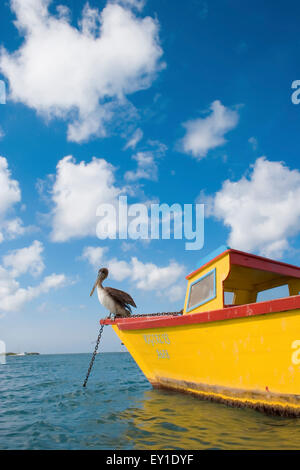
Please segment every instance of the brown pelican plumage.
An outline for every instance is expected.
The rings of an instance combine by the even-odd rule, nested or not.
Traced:
[[[90,294],[92,296],[96,287],[97,287],[98,298],[100,303],[107,309],[108,309],[110,313],[109,318],[112,314],[116,317],[127,317],[131,315],[131,306],[136,307],[135,303],[131,296],[127,293],[123,291],[110,287],[103,287],[102,283],[107,277],[109,272],[107,268],[102,268],[98,270],[98,275],[96,281]]]

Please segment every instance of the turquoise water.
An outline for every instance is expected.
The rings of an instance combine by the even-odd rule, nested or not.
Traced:
[[[86,389],[82,385],[91,356],[87,354],[26,356],[22,357],[7,357],[7,365],[0,365],[0,449],[221,449],[300,449],[300,419],[293,419],[270,417],[252,410],[230,408],[223,405],[202,401],[191,396],[157,390],[153,390],[128,353],[107,353],[98,355]]]

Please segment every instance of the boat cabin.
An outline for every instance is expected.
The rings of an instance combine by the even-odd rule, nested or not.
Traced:
[[[260,300],[260,293],[264,293],[268,290],[285,286],[286,292],[282,297],[299,295],[300,289],[300,267],[232,249],[228,247],[221,247],[201,261],[201,267],[187,276],[188,283],[183,314],[187,314],[221,309],[239,305],[255,303]]]

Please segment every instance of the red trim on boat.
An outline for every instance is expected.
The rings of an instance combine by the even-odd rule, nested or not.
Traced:
[[[230,265],[237,265],[265,271],[268,271],[287,276],[298,278],[300,278],[300,267],[277,261],[251,254],[236,250],[230,249],[225,251],[196,270],[186,276],[186,279],[189,279],[209,265],[216,261],[227,253],[231,254],[230,255]]]
[[[188,314],[180,316],[136,317],[118,319],[115,321],[105,319],[100,321],[101,324],[110,325],[116,325],[121,330],[135,330],[159,328],[181,326],[186,325],[206,323],[228,320],[266,314],[283,312],[296,309],[300,309],[300,295],[250,304],[231,307],[212,311]]]

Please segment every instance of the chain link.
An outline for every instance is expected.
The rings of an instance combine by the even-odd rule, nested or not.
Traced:
[[[141,314],[134,314],[130,315],[130,318],[135,317],[133,318],[138,318],[158,316],[178,316],[183,314],[183,313],[182,309],[181,311],[173,312],[163,312],[159,313]]]
[[[87,382],[96,356],[99,345],[103,330],[105,325],[102,324],[100,328],[99,334],[97,339],[95,349],[89,366],[87,374],[85,380],[83,384],[83,387],[86,387]]]

